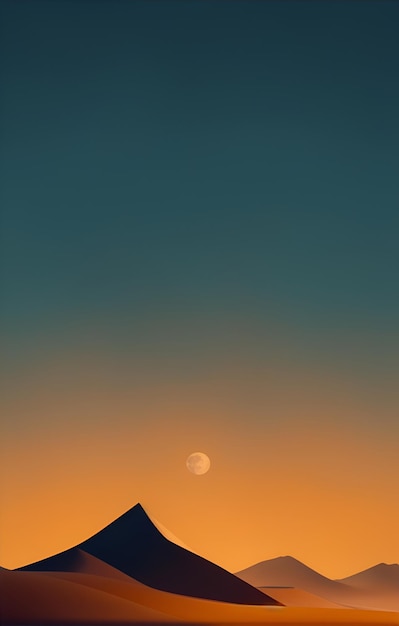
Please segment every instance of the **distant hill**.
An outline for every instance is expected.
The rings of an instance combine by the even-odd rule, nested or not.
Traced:
[[[272,559],[263,561],[236,573],[236,575],[250,584],[257,587],[263,587],[280,586],[301,588],[315,594],[335,588],[339,589],[341,584],[330,580],[291,556],[283,556]]]
[[[82,563],[89,555],[135,579],[153,588],[187,596],[248,605],[281,605],[276,600],[220,567],[166,539],[151,521],[141,505],[137,504],[123,515],[87,540],[69,550],[19,569],[26,571],[82,571]],[[95,565],[91,561],[90,568]]]
[[[389,589],[396,590],[399,598],[399,564],[389,564],[381,563],[355,574],[338,581],[351,586],[364,589]]]
[[[276,586],[297,588],[343,606],[382,610],[399,611],[399,596],[398,573],[399,566],[395,565],[391,566],[381,564],[342,580],[332,580],[318,573],[291,556],[285,556],[260,562],[235,574],[241,579],[259,588],[269,588]],[[276,593],[276,597],[281,598],[281,594]]]

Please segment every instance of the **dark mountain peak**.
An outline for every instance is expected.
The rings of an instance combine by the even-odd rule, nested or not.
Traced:
[[[118,517],[111,522],[105,527],[104,526],[103,531],[112,526],[113,527],[117,526],[121,527],[124,526],[141,524],[150,527],[152,527],[157,530],[151,519],[145,510],[141,503],[138,503],[123,513]]]
[[[220,567],[168,540],[156,527],[140,503],[138,503],[114,521],[78,546],[81,549],[145,584],[158,589],[184,595],[247,604],[279,604]]]
[[[217,565],[183,548],[169,540],[158,530],[140,503],[137,504],[88,539],[73,548],[37,563],[32,564],[20,569],[44,571],[79,571],[96,570],[101,576],[105,571],[107,565],[153,588],[178,594],[240,604],[269,605],[279,605],[280,603]]]
[[[118,518],[115,521],[126,515],[137,516],[141,515],[142,517],[147,519],[150,523],[152,523],[150,518],[146,512],[144,508],[140,502],[139,502],[129,509],[123,514]]]
[[[108,557],[110,552],[114,554],[135,551],[140,551],[145,546],[155,548],[163,542],[167,540],[156,527],[140,503],[137,504],[78,546],[84,550],[97,556],[97,552],[104,555],[99,558],[106,560],[105,555]]]

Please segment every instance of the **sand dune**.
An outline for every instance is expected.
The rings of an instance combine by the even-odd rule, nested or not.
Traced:
[[[164,537],[150,520],[142,507],[138,504],[105,528],[76,547],[110,565],[122,572],[154,588],[184,595],[240,604],[269,605],[278,605],[279,603],[222,568],[171,542]],[[71,567],[65,568],[65,562],[78,557],[76,552],[69,550],[20,569],[28,571],[71,571]]]
[[[263,619],[265,613],[262,606],[225,603],[185,596],[162,591],[149,587],[137,581],[128,582],[115,579],[107,579],[101,576],[68,572],[50,572],[42,575],[61,580],[72,582],[123,598],[148,608],[155,608],[163,613],[168,614],[171,618],[175,618],[190,622],[194,620],[206,623],[226,620],[235,622],[250,619],[255,622]]]
[[[16,571],[1,573],[1,583],[5,599],[2,609],[2,626],[62,626],[82,624],[125,624],[129,623],[174,624],[263,624],[291,626],[298,625],[349,625],[398,626],[398,617],[395,613],[372,612],[343,609],[297,608],[262,606],[244,606],[180,596],[156,590],[143,585],[92,574],[68,572],[46,573]]]
[[[59,624],[63,625],[89,623],[107,624],[115,622],[122,623],[149,623],[154,624],[178,621],[159,611],[105,592],[98,590],[93,587],[84,586],[71,581],[59,579],[37,572],[1,571],[0,575],[1,599],[1,626]]]
[[[290,587],[261,587],[260,590],[271,595],[285,606],[290,607],[307,607],[330,608],[345,608],[341,605],[330,601],[326,599],[298,588]]]
[[[78,576],[62,573],[55,573],[50,575],[71,580],[77,580],[82,584],[92,586],[98,589],[104,590],[122,597],[132,599],[136,602],[149,607],[156,607],[163,612],[170,614],[185,620],[190,620],[194,615],[204,621],[215,617],[220,620],[226,614],[229,608],[219,603],[181,596],[152,589],[137,582],[133,590],[129,583],[122,584],[118,581],[106,580],[91,576]],[[344,608],[339,605],[333,604],[326,600],[298,589],[282,588],[274,589],[264,591],[272,593],[285,605],[284,599],[287,600],[287,606],[295,607]],[[245,607],[245,612],[240,605],[234,608],[235,616],[247,614],[250,607]],[[258,607],[253,607],[256,611],[251,611],[254,620],[260,613]],[[232,610],[229,615],[233,614]]]
[[[100,576],[133,582],[133,579],[126,574],[78,548],[72,548],[43,561],[54,571],[59,571],[92,574]],[[31,569],[29,568],[21,568],[22,571]],[[46,571],[43,567],[41,571]]]
[[[333,581],[321,575],[294,558],[286,556],[264,561],[237,573],[242,579],[259,588],[278,586],[294,587],[315,595],[337,604],[348,607],[380,610],[399,611],[399,593],[396,584],[396,571],[395,566],[386,566],[394,569],[389,570],[372,568],[352,577],[339,581]]]

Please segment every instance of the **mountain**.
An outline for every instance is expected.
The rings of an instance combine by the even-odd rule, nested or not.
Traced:
[[[268,593],[270,587],[290,587],[302,590],[346,607],[361,608],[377,610],[399,611],[398,565],[390,566],[382,564],[350,577],[340,580],[331,580],[315,571],[294,558],[287,556],[263,561],[236,573],[241,579],[258,588],[264,588]],[[276,593],[276,599],[282,599],[282,594]]]
[[[386,590],[391,589],[397,592],[399,598],[399,564],[389,564],[381,563],[338,581],[339,582],[361,589],[382,589]]]
[[[320,594],[335,588],[339,590],[341,583],[332,581],[307,566],[291,556],[283,556],[261,562],[236,573],[236,576],[256,587],[268,587],[275,586],[296,587],[316,594]]]
[[[150,587],[176,594],[239,604],[266,605],[281,605],[276,600],[220,567],[193,553],[173,543],[164,537],[149,518],[141,505],[137,504],[123,515],[87,540],[71,549],[19,569],[25,571],[78,571],[84,554],[92,556]]]
[[[351,589],[353,603],[357,605],[367,606],[369,608],[376,608],[399,612],[399,565],[381,563],[372,567],[353,575],[343,579],[337,582],[345,585]]]

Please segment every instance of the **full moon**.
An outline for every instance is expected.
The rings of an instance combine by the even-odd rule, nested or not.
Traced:
[[[193,453],[187,458],[186,465],[189,471],[197,475],[201,475],[206,473],[210,467],[210,461],[209,457],[205,454],[200,452]]]

